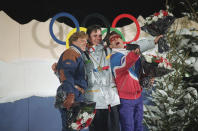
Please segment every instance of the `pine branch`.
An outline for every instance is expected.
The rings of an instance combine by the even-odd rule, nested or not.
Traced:
[[[187,3],[192,12],[193,15],[196,21],[198,22],[198,16],[194,8],[192,7],[190,2],[188,1],[190,0],[186,0]]]

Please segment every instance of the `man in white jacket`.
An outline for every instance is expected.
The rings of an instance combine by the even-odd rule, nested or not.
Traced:
[[[120,131],[119,118],[118,105],[120,104],[120,100],[118,94],[112,75],[110,68],[110,60],[105,56],[108,56],[111,52],[109,48],[105,48],[103,44],[101,31],[101,27],[97,25],[93,25],[93,26],[88,27],[87,31],[89,44],[87,48],[86,52],[83,58],[85,62],[85,69],[87,77],[88,87],[85,92],[85,98],[92,101],[96,102],[96,114],[94,119],[89,128],[89,131]]]

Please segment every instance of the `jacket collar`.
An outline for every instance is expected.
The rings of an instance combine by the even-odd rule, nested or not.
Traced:
[[[104,48],[103,44],[104,42],[103,41],[97,45],[93,45],[87,48],[89,52],[95,52],[96,50],[100,50]]]
[[[73,44],[72,45],[71,43],[70,48],[74,49],[77,53],[82,54],[83,54],[83,52],[80,48]]]
[[[122,53],[122,54],[126,55],[129,51],[124,48],[113,48],[112,50],[112,54],[118,53]]]

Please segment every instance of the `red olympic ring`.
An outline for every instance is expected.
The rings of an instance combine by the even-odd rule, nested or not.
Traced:
[[[116,28],[115,27],[117,23],[121,18],[125,18],[125,17],[130,19],[135,22],[137,30],[136,36],[135,36],[133,40],[126,42],[123,43],[128,44],[130,43],[137,40],[139,38],[140,32],[140,26],[136,18],[129,14],[122,14],[118,15],[113,21],[112,24],[112,28]]]

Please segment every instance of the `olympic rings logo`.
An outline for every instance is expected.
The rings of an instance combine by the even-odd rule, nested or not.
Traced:
[[[90,18],[95,17],[101,19],[104,23],[106,27],[106,29],[102,30],[102,36],[105,32],[106,34],[106,35],[103,40],[103,41],[107,41],[107,36],[109,35],[110,31],[115,31],[119,34],[121,35],[122,39],[126,45],[132,42],[137,40],[139,38],[140,32],[140,26],[136,18],[129,14],[121,14],[116,17],[113,21],[111,27],[110,26],[109,22],[103,15],[96,13],[91,14],[84,18],[83,22],[82,23],[81,27],[80,27],[78,22],[76,18],[70,14],[65,12],[63,12],[55,15],[50,22],[49,27],[49,31],[52,38],[55,41],[59,44],[64,45],[66,45],[66,49],[70,48],[69,47],[69,39],[71,35],[77,31],[82,31],[86,32],[87,30],[85,26],[86,26],[86,23]],[[60,18],[58,17],[67,17],[71,19],[75,25],[76,28],[72,29],[68,34],[66,38],[66,41],[62,41],[58,39],[57,39],[53,32],[53,25],[56,19]],[[119,20],[123,18],[128,18],[132,20],[136,24],[137,32],[135,37],[130,41],[125,41],[125,39],[122,33],[117,28],[116,30],[116,25]]]

